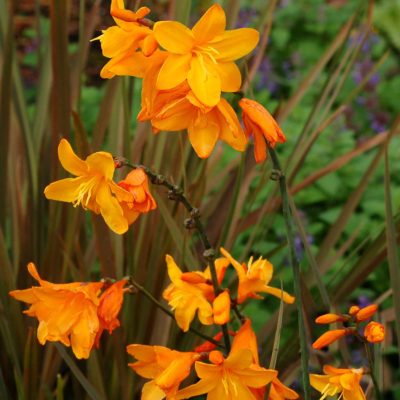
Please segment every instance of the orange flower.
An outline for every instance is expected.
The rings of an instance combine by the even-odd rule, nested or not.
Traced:
[[[142,7],[136,12],[125,9],[124,0],[112,0],[111,5],[111,13],[117,25],[104,30],[101,35],[93,40],[100,40],[103,53],[104,56],[111,59],[103,68],[100,74],[102,78],[111,78],[116,75],[130,75],[142,78],[146,70],[153,60],[153,58],[157,58],[160,51],[157,51],[158,45],[154,37],[153,32],[149,27],[143,25],[140,20],[150,13],[150,9],[146,7]],[[140,47],[141,51],[137,51]]]
[[[216,297],[213,302],[213,315],[214,323],[220,325],[226,324],[230,319],[230,305],[231,301],[229,291],[225,290]]]
[[[155,91],[151,80],[155,80],[153,72],[149,78],[145,77],[142,93],[142,109],[138,116],[139,122],[150,119],[152,125],[156,132],[161,130],[170,131],[178,131],[187,129],[189,140],[197,155],[201,158],[207,158],[213,150],[218,140],[224,141],[236,150],[244,152],[247,140],[236,114],[230,105],[225,99],[221,98],[217,104],[211,107],[203,105],[185,83],[170,91]]]
[[[315,322],[319,324],[330,324],[336,322],[342,321],[346,321],[347,320],[344,316],[330,313],[319,316],[320,317],[316,318]]]
[[[378,343],[383,341],[385,337],[385,329],[383,325],[377,322],[373,321],[372,321],[365,327],[364,332],[364,336],[367,340],[368,341],[372,343]]]
[[[378,306],[374,304],[369,305],[359,310],[355,315],[356,320],[359,321],[364,321],[372,317],[376,312],[378,308]]]
[[[312,386],[322,394],[321,400],[329,396],[339,395],[339,398],[346,400],[365,400],[366,398],[360,385],[360,381],[363,373],[363,369],[340,369],[327,365],[325,365],[323,369],[325,375],[310,374],[310,382]]]
[[[210,281],[211,276],[208,267],[204,272],[196,271],[197,276],[192,273],[183,273],[177,265],[172,257],[167,254],[166,259],[168,270],[168,274],[172,283],[163,291],[163,296],[175,312],[175,318],[178,325],[183,331],[187,332],[191,323],[197,311],[200,322],[205,325],[209,325],[213,324],[213,310],[210,301],[214,301],[214,291]],[[221,271],[225,271],[228,264],[226,259],[221,258],[216,260],[216,267],[221,277]],[[195,279],[197,283],[191,283]]]
[[[356,315],[359,312],[360,308],[361,307],[355,306],[351,306],[349,310],[349,314],[352,316]]]
[[[232,348],[229,356],[225,359],[221,352],[214,350],[209,355],[210,364],[197,361],[195,364],[195,369],[200,381],[177,392],[176,396],[176,400],[185,399],[207,393],[207,399],[242,399],[257,400],[261,398],[253,391],[263,387],[272,381],[277,375],[276,371],[263,368],[258,365],[257,345],[254,333],[251,329],[249,321],[243,325],[235,337],[232,344]]]
[[[213,350],[217,347],[217,345],[209,341],[205,341],[200,345],[196,347],[195,347],[194,351],[197,353],[209,352]],[[223,332],[219,331],[216,335],[212,338],[218,342],[220,342],[223,336]]]
[[[123,201],[130,202],[132,198],[132,194],[124,190],[113,181],[113,176],[115,168],[113,157],[110,153],[104,152],[96,152],[90,155],[84,160],[80,159],[74,152],[71,146],[67,140],[63,139],[59,143],[58,150],[58,154],[61,164],[67,171],[76,176],[76,178],[68,178],[59,180],[50,184],[45,188],[44,193],[47,199],[70,202],[76,207],[80,205],[85,209],[89,209],[97,214],[101,214],[107,224],[115,233],[122,234],[128,230],[128,223],[119,202]]]
[[[285,386],[277,377],[272,380],[270,390],[269,396],[269,400],[289,400],[298,399],[299,395],[293,390],[286,386]]]
[[[96,337],[96,346],[99,347],[99,341],[102,334],[105,329],[111,334],[113,330],[120,326],[120,321],[118,320],[118,316],[123,302],[124,288],[128,281],[123,279],[114,283],[109,287],[101,294],[98,307],[97,312],[99,319],[100,325],[99,330]]]
[[[36,317],[40,323],[37,332],[38,341],[43,345],[48,341],[59,341],[67,346],[71,346],[76,358],[88,358],[98,332],[100,328],[99,318],[97,312],[100,301],[99,295],[104,283],[86,283],[78,282],[66,284],[54,284],[41,279],[34,264],[29,262],[28,270],[32,277],[39,282],[40,286],[36,286],[29,289],[11,291],[9,294],[16,299],[32,305],[24,313],[32,317]]]
[[[239,102],[239,105],[243,111],[242,117],[245,128],[245,132],[248,137],[252,135],[254,136],[254,154],[256,162],[259,163],[263,161],[267,158],[267,145],[273,148],[278,143],[283,143],[287,140],[281,129],[276,121],[272,116],[262,105],[255,101],[243,97]]]
[[[242,265],[237,261],[223,248],[219,250],[230,262],[235,269],[237,273],[239,281],[237,302],[240,304],[244,302],[247,298],[263,298],[256,293],[261,292],[267,293],[279,298],[282,298],[284,302],[291,304],[295,301],[294,297],[290,295],[286,292],[274,287],[268,286],[268,284],[272,278],[273,272],[273,267],[271,263],[260,257],[257,261],[253,262],[253,258],[251,257],[247,266],[243,263]]]
[[[241,75],[239,69],[233,61],[243,57],[255,48],[259,38],[258,32],[253,29],[245,28],[225,31],[226,19],[224,11],[219,4],[212,5],[191,30],[179,22],[171,21],[165,21],[157,22],[154,26],[154,34],[157,41],[169,54],[158,75],[157,90],[169,90],[177,86],[186,80],[197,98],[205,105],[212,107],[219,103],[221,91],[230,92],[238,91],[241,85]]]
[[[192,352],[180,352],[160,346],[152,346],[133,344],[127,346],[127,352],[138,360],[128,365],[138,374],[143,377],[152,380],[144,385],[142,391],[142,400],[151,400],[167,398],[168,399],[175,399],[175,395],[181,382],[189,375],[193,362],[200,358],[199,354]]]
[[[336,341],[342,337],[347,335],[353,333],[353,330],[349,329],[340,329],[336,330],[331,330],[321,335],[311,346],[315,349],[320,349],[327,346],[332,343]]]
[[[149,190],[148,178],[145,172],[141,169],[135,169],[128,174],[125,179],[119,182],[118,185],[128,192],[132,194],[131,202],[120,202],[125,217],[129,224],[133,223],[141,213],[145,213],[155,209],[157,205]]]

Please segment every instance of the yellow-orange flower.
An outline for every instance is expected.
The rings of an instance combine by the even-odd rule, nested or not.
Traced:
[[[214,350],[209,355],[210,364],[197,361],[195,364],[195,369],[200,381],[177,392],[176,396],[176,400],[185,399],[207,393],[207,400],[218,399],[238,399],[259,400],[260,398],[254,389],[258,389],[263,387],[272,381],[277,375],[276,371],[263,368],[258,365],[258,357],[256,347],[255,335],[251,328],[250,321],[242,326],[238,333],[233,340],[231,352],[225,360],[221,352]]]
[[[166,259],[168,270],[168,274],[172,283],[163,291],[163,296],[175,312],[175,318],[178,325],[184,332],[188,331],[190,324],[194,318],[196,312],[201,323],[205,325],[209,325],[213,324],[213,310],[210,301],[214,301],[214,292],[210,280],[210,273],[208,269],[204,272],[188,273],[183,273],[170,255],[166,255]],[[229,262],[225,259],[221,258],[216,260],[216,266],[218,270],[225,270]],[[200,282],[193,283],[193,279],[200,279]]]
[[[225,31],[226,19],[224,11],[219,4],[212,5],[191,30],[179,22],[171,21],[162,21],[155,24],[153,30],[156,39],[161,46],[170,53],[160,70],[157,81],[157,90],[170,90],[186,80],[197,98],[204,104],[211,107],[217,105],[220,99],[221,91],[228,92],[238,91],[241,85],[241,74],[234,61],[244,56],[254,49],[260,37],[257,30],[246,28]]]
[[[321,400],[329,396],[341,395],[339,397],[344,400],[364,400],[366,399],[363,391],[360,385],[360,381],[362,376],[363,370],[361,369],[340,369],[327,365],[325,365],[323,369],[325,375],[310,374],[310,382],[313,387],[322,394]]]
[[[154,92],[154,86],[148,85],[146,77],[142,93],[142,109],[138,116],[138,120],[142,121],[150,119],[152,125],[156,132],[161,130],[170,131],[178,131],[187,129],[189,140],[199,158],[207,158],[213,150],[218,140],[224,141],[236,150],[240,151],[244,151],[247,143],[247,139],[244,133],[236,114],[230,105],[225,99],[221,98],[215,106],[211,107],[203,105],[196,97],[186,84],[182,84],[173,90],[160,92]],[[154,80],[154,73],[152,76]]]
[[[40,323],[37,332],[38,341],[43,345],[48,341],[59,341],[67,346],[71,346],[76,358],[88,358],[99,329],[99,321],[97,313],[97,309],[100,300],[99,296],[103,283],[83,283],[79,282],[66,284],[54,284],[41,279],[33,263],[28,263],[28,270],[32,277],[39,282],[40,286],[28,289],[11,291],[10,295],[16,299],[32,305],[24,313],[32,317],[36,317]]]
[[[58,145],[58,153],[59,159],[64,169],[78,177],[59,180],[50,184],[45,188],[44,193],[47,199],[69,202],[73,203],[74,207],[81,205],[85,209],[89,209],[97,214],[101,214],[107,224],[115,233],[122,234],[128,230],[128,224],[119,201],[132,202],[132,194],[128,192],[116,184],[113,180],[113,176],[115,168],[113,157],[110,153],[104,152],[97,152],[90,155],[84,160],[80,159],[73,151],[68,141],[63,138]]]
[[[199,354],[192,352],[180,352],[160,346],[151,346],[145,345],[133,344],[127,346],[127,352],[138,360],[128,365],[138,374],[143,377],[152,380],[143,385],[141,400],[160,400],[166,397],[168,399],[175,399],[175,395],[181,382],[189,375],[193,362],[200,358]]]
[[[216,297],[213,302],[213,319],[215,324],[222,325],[227,323],[230,319],[230,305],[231,301],[229,291],[225,290]]]
[[[99,340],[104,330],[106,330],[111,334],[113,330],[120,326],[120,322],[118,319],[118,315],[120,311],[123,301],[124,291],[124,287],[128,281],[124,279],[114,283],[105,290],[101,295],[99,300],[99,304],[97,309],[97,313],[99,320],[100,326],[96,338],[96,344],[99,348]]]
[[[128,192],[132,194],[131,202],[120,202],[125,217],[129,224],[133,223],[141,213],[146,213],[155,209],[157,205],[149,190],[148,178],[145,172],[141,169],[135,169],[126,176],[124,180],[118,182],[118,185]]]
[[[102,78],[111,78],[116,75],[130,75],[142,78],[146,70],[153,60],[159,56],[160,51],[157,51],[158,45],[150,28],[142,24],[140,20],[150,13],[150,9],[146,7],[142,7],[136,12],[125,9],[124,0],[112,0],[110,12],[114,19],[117,25],[104,30],[101,35],[93,40],[100,40],[103,53],[104,56],[111,59],[102,69],[100,74]],[[141,51],[136,50],[141,49]]]
[[[282,299],[285,302],[291,304],[294,302],[295,298],[283,290],[269,286],[268,285],[272,278],[273,274],[273,267],[270,262],[260,257],[257,261],[253,262],[253,258],[250,258],[248,265],[244,264],[241,264],[237,261],[222,247],[220,251],[230,262],[235,269],[239,280],[237,302],[240,304],[244,302],[247,298],[263,298],[256,293],[260,292],[267,293]]]
[[[332,343],[349,334],[353,333],[353,330],[347,329],[339,329],[337,330],[331,330],[326,332],[319,337],[311,346],[315,349],[320,349],[327,346]]]
[[[299,395],[293,390],[286,386],[285,386],[277,377],[272,380],[270,388],[269,396],[269,400],[289,400],[298,399]]]
[[[319,324],[330,324],[335,322],[344,321],[347,319],[344,316],[331,313],[329,313],[320,316],[316,318],[315,322]]]
[[[385,337],[385,329],[383,325],[377,322],[373,321],[372,321],[365,327],[364,332],[364,336],[367,340],[368,341],[372,343],[378,343],[383,341]]]
[[[254,154],[256,162],[259,163],[263,161],[267,158],[267,145],[273,148],[278,143],[283,143],[287,140],[281,129],[276,121],[272,116],[260,103],[243,97],[239,102],[239,106],[243,109],[242,117],[245,128],[245,133],[249,138],[252,134],[254,138]]]

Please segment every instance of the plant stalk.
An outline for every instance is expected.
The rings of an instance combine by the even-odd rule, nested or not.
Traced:
[[[286,232],[289,249],[289,261],[293,271],[295,299],[298,315],[299,323],[298,325],[299,329],[300,347],[301,361],[302,377],[304,392],[304,400],[311,400],[309,375],[308,371],[309,361],[309,357],[308,344],[306,334],[304,316],[302,306],[302,298],[300,280],[300,266],[295,252],[294,237],[288,194],[285,175],[284,174],[277,154],[275,150],[268,145],[268,151],[276,174],[274,175],[279,182],[279,187],[282,200],[282,209],[285,222]]]
[[[370,347],[368,343],[364,338],[363,340],[365,349],[368,360],[370,372],[370,376],[371,376],[374,387],[376,398],[376,400],[382,400],[382,396],[380,392],[379,385],[376,378],[374,368],[374,362]]]

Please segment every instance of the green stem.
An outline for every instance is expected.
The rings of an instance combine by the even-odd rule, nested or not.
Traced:
[[[141,168],[150,179],[153,184],[164,186],[169,190],[168,195],[169,199],[182,203],[191,216],[191,220],[199,235],[205,250],[203,254],[204,258],[208,261],[210,269],[212,283],[215,295],[216,296],[222,292],[222,290],[218,282],[217,274],[215,265],[216,253],[215,249],[211,245],[200,217],[200,212],[198,208],[193,207],[181,188],[173,184],[164,176],[160,174],[157,174],[147,167],[140,164],[130,164],[127,160],[123,159],[115,158],[116,163],[120,166],[127,166],[134,169]],[[223,324],[221,328],[223,334],[226,351],[229,353],[231,348],[229,334],[227,324]]]
[[[155,298],[152,294],[130,277],[130,279],[129,283],[140,292],[145,295],[145,296],[165,313],[173,319],[174,319],[174,315],[171,311]],[[219,342],[205,334],[195,328],[189,326],[189,330],[200,337],[214,344],[219,347],[221,347],[220,343]]]
[[[372,379],[375,391],[376,396],[376,400],[382,400],[382,398],[377,380],[375,376],[374,366],[374,362],[370,347],[367,341],[365,339],[363,340],[364,344],[366,353],[368,360],[370,372],[370,375]]]
[[[305,323],[302,305],[302,297],[300,281],[300,266],[295,252],[294,237],[286,181],[278,156],[274,149],[268,146],[268,151],[272,161],[276,173],[276,177],[279,182],[280,193],[282,198],[282,207],[286,230],[287,239],[289,247],[289,261],[293,271],[295,299],[297,309],[299,322],[298,326],[299,330],[300,346],[301,362],[302,376],[304,391],[304,400],[311,400],[309,375],[308,371],[309,361],[309,354],[305,327]]]

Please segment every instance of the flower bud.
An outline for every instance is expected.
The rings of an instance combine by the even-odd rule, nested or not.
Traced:
[[[378,343],[383,341],[385,336],[385,329],[383,325],[377,322],[373,321],[371,321],[365,328],[364,332],[364,336],[368,342],[374,343]]]

